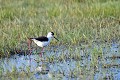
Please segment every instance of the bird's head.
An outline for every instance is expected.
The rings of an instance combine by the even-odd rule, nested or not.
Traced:
[[[53,32],[49,32],[47,35],[48,38],[55,38],[58,42],[59,40],[55,37],[54,37],[54,33]]]

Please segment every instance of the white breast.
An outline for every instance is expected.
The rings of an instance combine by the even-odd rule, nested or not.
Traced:
[[[33,39],[32,40],[40,47],[44,47],[48,45],[50,41],[41,42],[37,40]]]

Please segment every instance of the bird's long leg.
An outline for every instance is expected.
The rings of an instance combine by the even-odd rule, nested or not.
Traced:
[[[30,64],[31,64],[31,60],[30,56],[32,52],[31,49],[31,45],[32,41],[28,38],[27,42],[28,44],[29,56],[30,60]]]
[[[27,43],[28,41],[28,49],[31,56],[31,45],[32,41],[28,38]]]
[[[43,47],[42,50],[40,53],[40,57],[42,58],[42,53],[44,49]]]

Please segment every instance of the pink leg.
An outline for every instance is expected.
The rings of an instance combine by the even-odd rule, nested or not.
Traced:
[[[42,57],[42,53],[44,49],[43,47],[42,50],[40,53],[40,57]]]
[[[27,40],[28,44],[28,49],[31,56],[31,49],[30,44],[31,46],[31,40],[29,39]]]
[[[27,40],[28,44],[28,48],[29,52],[30,63],[31,63],[31,59],[30,56],[32,52],[31,51],[31,46],[30,48],[31,44],[31,40],[29,39]]]

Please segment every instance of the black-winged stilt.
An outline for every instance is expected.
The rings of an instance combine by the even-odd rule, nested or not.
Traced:
[[[42,47],[42,51],[40,53],[41,58],[42,57],[42,53],[41,53],[43,50],[43,48],[49,44],[52,38],[55,38],[58,42],[59,40],[55,37],[54,37],[54,33],[52,32],[50,32],[46,35],[48,36],[43,36],[36,38],[29,38],[29,43],[28,41],[29,47],[30,49],[31,40],[35,42],[33,43],[35,43],[40,47]]]

